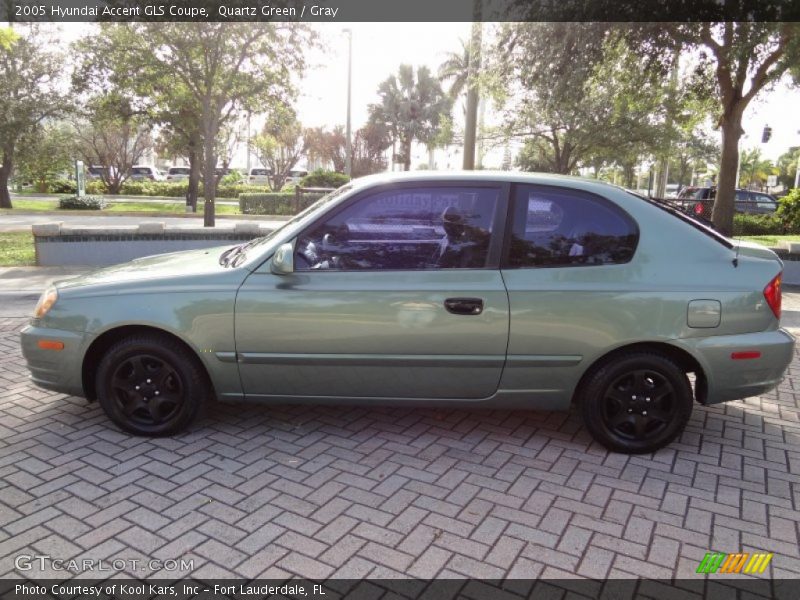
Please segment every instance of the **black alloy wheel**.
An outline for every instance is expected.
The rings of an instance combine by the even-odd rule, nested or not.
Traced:
[[[691,413],[694,398],[686,373],[670,358],[660,354],[647,352],[635,352],[616,357],[599,365],[588,377],[578,395],[582,414],[587,428],[596,440],[611,450],[626,453],[644,453],[653,452],[671,442],[682,432]]]
[[[98,367],[96,375],[96,387],[100,404],[111,419],[124,430],[138,435],[155,436],[169,435],[183,430],[196,418],[209,395],[210,385],[204,369],[196,356],[180,342],[167,336],[155,334],[146,334],[122,339],[111,347],[105,354]]]

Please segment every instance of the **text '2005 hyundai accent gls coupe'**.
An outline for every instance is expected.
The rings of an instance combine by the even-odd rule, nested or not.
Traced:
[[[364,177],[336,190],[267,236],[237,246],[175,253],[140,259],[58,283],[44,293],[22,337],[22,347],[34,382],[46,388],[98,400],[110,418],[123,429],[141,435],[168,435],[186,428],[207,401],[240,399],[268,403],[436,405],[564,411],[576,403],[593,438],[612,450],[634,453],[654,451],[675,439],[685,427],[694,403],[711,404],[763,393],[778,385],[793,355],[794,338],[779,327],[782,262],[770,249],[729,240],[680,213],[610,185],[569,177],[484,172]]]

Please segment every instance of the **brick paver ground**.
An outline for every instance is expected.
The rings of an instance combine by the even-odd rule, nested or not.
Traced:
[[[611,455],[592,441],[575,413],[396,409],[220,406],[189,434],[151,441],[118,432],[95,404],[32,387],[19,352],[17,333],[24,319],[0,319],[0,576],[13,576],[15,556],[42,553],[61,559],[193,559],[195,576],[420,577],[691,577],[706,552],[768,551],[776,553],[767,576],[799,578],[800,428],[795,378],[800,375],[798,360],[779,389],[763,396],[709,408],[696,407],[687,430],[678,442],[652,456]]]

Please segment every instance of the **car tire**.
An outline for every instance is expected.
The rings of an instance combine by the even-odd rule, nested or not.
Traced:
[[[192,355],[181,343],[165,335],[145,334],[126,338],[116,343],[104,354],[96,372],[96,386],[99,402],[109,418],[123,430],[137,435],[154,437],[170,435],[185,430],[201,411],[208,399],[210,387],[205,371],[196,356]]]
[[[580,410],[586,426],[594,439],[612,451],[631,454],[651,453],[673,441],[683,430],[691,414],[694,399],[692,389],[685,372],[671,359],[661,354],[646,352],[625,353],[603,362],[589,374],[579,393]]]

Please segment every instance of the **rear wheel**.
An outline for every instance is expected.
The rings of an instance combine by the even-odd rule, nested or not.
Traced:
[[[98,366],[96,384],[99,401],[107,415],[121,428],[136,435],[155,436],[169,435],[183,430],[194,420],[208,396],[208,388],[205,373],[196,357],[188,354],[184,346],[169,337],[155,334],[148,334],[123,339],[112,346],[105,355]]]
[[[665,356],[653,353],[637,352],[616,357],[602,364],[589,376],[580,393],[581,412],[587,428],[596,440],[611,450],[626,453],[650,453],[668,444],[682,432],[691,414],[693,399],[691,387],[686,375],[677,364]]]

